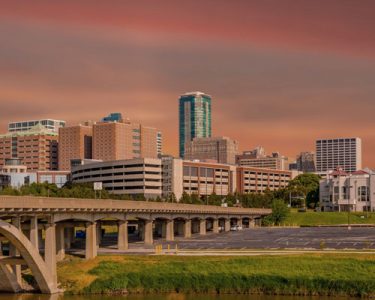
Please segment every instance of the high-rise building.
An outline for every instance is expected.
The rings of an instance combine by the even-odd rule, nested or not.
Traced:
[[[326,139],[316,140],[316,166],[317,172],[325,172],[331,170],[335,170],[336,168],[340,168],[347,172],[353,172],[362,168],[362,152],[361,139],[357,137],[358,138],[346,138]]]
[[[211,97],[201,92],[192,92],[180,96],[179,101],[179,151],[180,157],[184,157],[186,144],[195,138],[206,137],[211,137]]]
[[[308,173],[312,173],[316,171],[315,164],[315,154],[311,152],[302,152],[297,156],[296,163],[296,169],[299,171]]]
[[[157,132],[157,151],[159,158],[162,154],[162,141],[163,143],[162,134],[161,132]]]
[[[44,126],[45,128],[50,130],[56,133],[58,133],[59,128],[64,127],[65,127],[65,121],[50,119],[42,119],[40,120],[21,121],[19,122],[12,122],[8,124],[8,132],[18,132],[27,131],[39,124]]]
[[[262,168],[276,170],[287,170],[288,168],[287,164],[288,158],[283,156],[279,154],[281,153],[275,152],[270,155],[266,155],[264,148],[259,146],[254,149],[255,150],[245,151],[241,155],[236,155],[236,165],[257,168]]]
[[[97,159],[105,161],[120,160],[136,158],[158,158],[157,139],[157,128],[148,127],[138,124],[128,122],[124,123],[120,122],[101,122],[93,125],[93,159]]]
[[[38,123],[38,124],[26,131],[22,131],[10,132],[6,134],[0,135],[0,168],[4,165],[6,159],[15,158],[20,159],[27,168],[28,171],[34,171],[57,170],[58,166],[58,134],[54,131],[46,128],[42,124]]]
[[[211,137],[207,138],[195,138],[189,142],[185,146],[185,160],[210,160],[214,161],[218,163],[231,164],[235,165],[235,157],[238,152],[238,142],[227,137]]]
[[[74,126],[62,128],[59,129],[59,149],[58,154],[59,170],[71,170],[71,160],[76,159],[92,159],[92,127],[90,126],[76,125],[78,126]]]

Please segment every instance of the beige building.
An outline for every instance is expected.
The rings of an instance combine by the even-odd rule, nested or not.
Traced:
[[[106,161],[128,159],[145,157],[150,158],[158,158],[158,148],[157,129],[155,128],[143,126],[142,125],[128,122],[120,123],[122,122],[101,122],[93,125],[93,159],[98,159]]]
[[[287,170],[289,167],[287,158],[281,155],[277,152],[273,153],[270,155],[266,155],[263,147],[258,147],[253,150],[249,151],[245,151],[241,154],[236,156],[236,164],[239,166],[243,166],[257,168],[261,168],[277,170]]]
[[[247,193],[262,193],[268,190],[274,191],[279,189],[284,188],[288,185],[289,181],[293,179],[297,173],[297,172],[286,171],[269,169],[260,168],[244,167],[237,167],[237,191],[242,194]]]
[[[19,158],[26,167],[28,171],[58,170],[58,133],[48,129],[41,124],[37,124],[28,130],[16,132],[10,132],[6,134],[0,135],[0,168],[4,165],[6,159],[15,158]]]
[[[78,125],[74,126],[62,128],[59,129],[59,137],[58,156],[59,170],[71,170],[71,159],[92,159],[92,126],[86,126]]]
[[[231,164],[235,165],[235,158],[238,151],[238,142],[227,137],[210,137],[206,138],[195,138],[191,141],[186,144],[185,151],[185,159],[188,160],[202,160],[200,161],[209,160],[215,161],[218,163]]]
[[[211,195],[212,193],[223,196],[227,195],[230,193],[234,193],[236,189],[236,167],[231,165],[214,163],[210,163],[187,161],[183,161],[183,171],[182,175],[183,179],[183,191],[189,194],[197,194],[201,196]]]

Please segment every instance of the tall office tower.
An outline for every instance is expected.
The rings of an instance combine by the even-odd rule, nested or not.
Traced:
[[[93,125],[93,154],[92,158],[95,159],[107,161],[114,160],[120,160],[136,158],[158,158],[157,143],[157,129],[155,128],[143,126],[142,125],[128,122],[124,123],[120,122],[101,122]]]
[[[195,138],[207,137],[211,137],[211,97],[201,92],[192,92],[180,96],[179,101],[179,151],[180,157],[185,157],[185,147],[187,143],[191,141]]]
[[[238,142],[227,137],[214,137],[210,138],[195,138],[189,142],[185,146],[185,160],[212,160],[218,163],[231,164],[235,165],[235,157],[238,152]]]
[[[39,123],[27,131],[9,132],[6,134],[0,135],[0,168],[4,165],[6,159],[15,158],[20,159],[27,168],[28,171],[34,171],[57,170],[58,166],[58,134],[52,130],[48,129]]]
[[[279,154],[281,153],[275,152],[270,155],[266,155],[264,148],[259,146],[254,149],[255,150],[245,151],[241,155],[236,155],[236,165],[257,168],[261,168],[277,170],[287,170],[288,168],[287,164],[288,158],[283,156]]]
[[[308,173],[311,173],[316,171],[315,162],[315,157],[314,153],[310,152],[302,152],[297,156],[296,163],[296,168],[299,172],[300,171]]]
[[[86,126],[78,125],[74,126],[62,128],[59,129],[59,133],[58,160],[59,170],[71,170],[71,159],[92,159],[92,126]]]
[[[157,132],[157,152],[159,157],[161,157],[162,153],[162,134],[159,130],[159,132]]]
[[[12,122],[8,124],[8,132],[18,132],[27,131],[31,129],[33,127],[37,125],[42,125],[46,128],[58,134],[59,128],[64,127],[65,127],[65,121],[49,119],[42,119],[40,120],[23,121],[19,122]]]
[[[330,170],[334,170],[339,167],[348,172],[353,172],[362,169],[362,153],[361,138],[337,138],[335,139],[322,139],[316,141],[316,164],[317,172],[325,172]]]

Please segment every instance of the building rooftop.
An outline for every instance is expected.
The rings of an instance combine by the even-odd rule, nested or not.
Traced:
[[[26,131],[13,132],[9,132],[5,134],[1,134],[0,137],[1,138],[19,137],[23,136],[38,135],[45,135],[58,136],[58,133],[46,128],[46,127],[42,125],[39,123],[28,130]]]

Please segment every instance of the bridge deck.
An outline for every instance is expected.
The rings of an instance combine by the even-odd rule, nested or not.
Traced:
[[[202,205],[197,205],[173,203],[155,202],[140,201],[91,199],[63,198],[31,197],[32,196],[0,196],[0,212],[62,212],[60,211],[69,212],[120,212],[124,213],[128,212],[163,213],[217,214],[238,215],[255,215],[264,216],[271,213],[271,209],[242,208],[234,207],[225,207]]]

